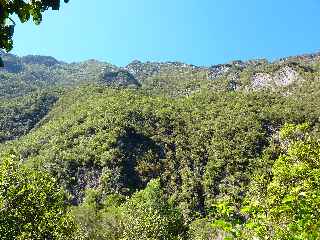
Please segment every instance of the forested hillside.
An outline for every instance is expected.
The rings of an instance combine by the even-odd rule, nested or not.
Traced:
[[[19,57],[3,53],[2,58],[6,67],[0,71],[0,143],[1,162],[0,169],[0,234],[3,239],[169,239],[320,239],[320,137],[319,132],[320,110],[320,54],[291,57],[270,63],[266,60],[239,61],[207,67],[201,67],[175,62],[160,63],[135,61],[123,68],[92,60],[81,63],[63,63],[51,57],[35,56]]]

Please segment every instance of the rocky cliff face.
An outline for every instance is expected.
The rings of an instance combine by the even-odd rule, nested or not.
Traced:
[[[115,86],[139,86],[140,84],[136,78],[129,72],[123,69],[119,69],[121,70],[111,71],[107,71],[103,74],[101,82],[102,82],[108,85]]]
[[[264,88],[275,89],[273,88],[288,86],[302,79],[299,74],[297,70],[289,66],[283,66],[278,70],[272,73],[267,73],[259,72],[254,74],[251,79],[251,88],[255,90],[264,89]]]

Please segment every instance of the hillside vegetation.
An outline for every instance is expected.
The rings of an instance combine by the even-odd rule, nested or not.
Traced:
[[[21,58],[11,55],[2,56],[7,67],[1,72],[0,129],[0,152],[2,157],[0,177],[0,232],[3,239],[197,239],[320,239],[320,187],[320,137],[319,132],[320,110],[318,101],[320,97],[320,58],[318,54],[283,59],[272,63],[262,60],[243,62],[239,61],[210,67],[199,67],[176,62],[158,63],[143,63],[136,61],[123,68],[95,61],[67,64],[49,57],[31,56]],[[31,219],[37,214],[37,222]]]

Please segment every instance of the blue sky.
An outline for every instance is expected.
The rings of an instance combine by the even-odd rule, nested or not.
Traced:
[[[198,65],[211,65],[239,59],[267,58],[271,60],[286,56],[318,51],[320,47],[320,0],[314,0],[148,0],[70,0],[69,4],[63,4],[60,11],[49,11],[45,13],[42,24],[38,26],[31,24],[18,24],[14,38],[15,44],[13,53],[20,55],[34,54],[49,55],[68,62],[80,61],[88,59],[96,59],[110,62],[117,65],[125,65],[135,59],[143,61],[180,61]]]

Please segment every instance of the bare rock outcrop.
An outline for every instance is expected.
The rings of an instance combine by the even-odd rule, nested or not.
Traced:
[[[301,80],[301,78],[299,74],[294,68],[287,66],[283,66],[278,70],[273,73],[256,73],[252,76],[251,83],[251,87],[249,88],[256,90],[267,88],[271,88],[271,89],[279,87],[285,87],[290,85],[296,82],[297,81]]]

